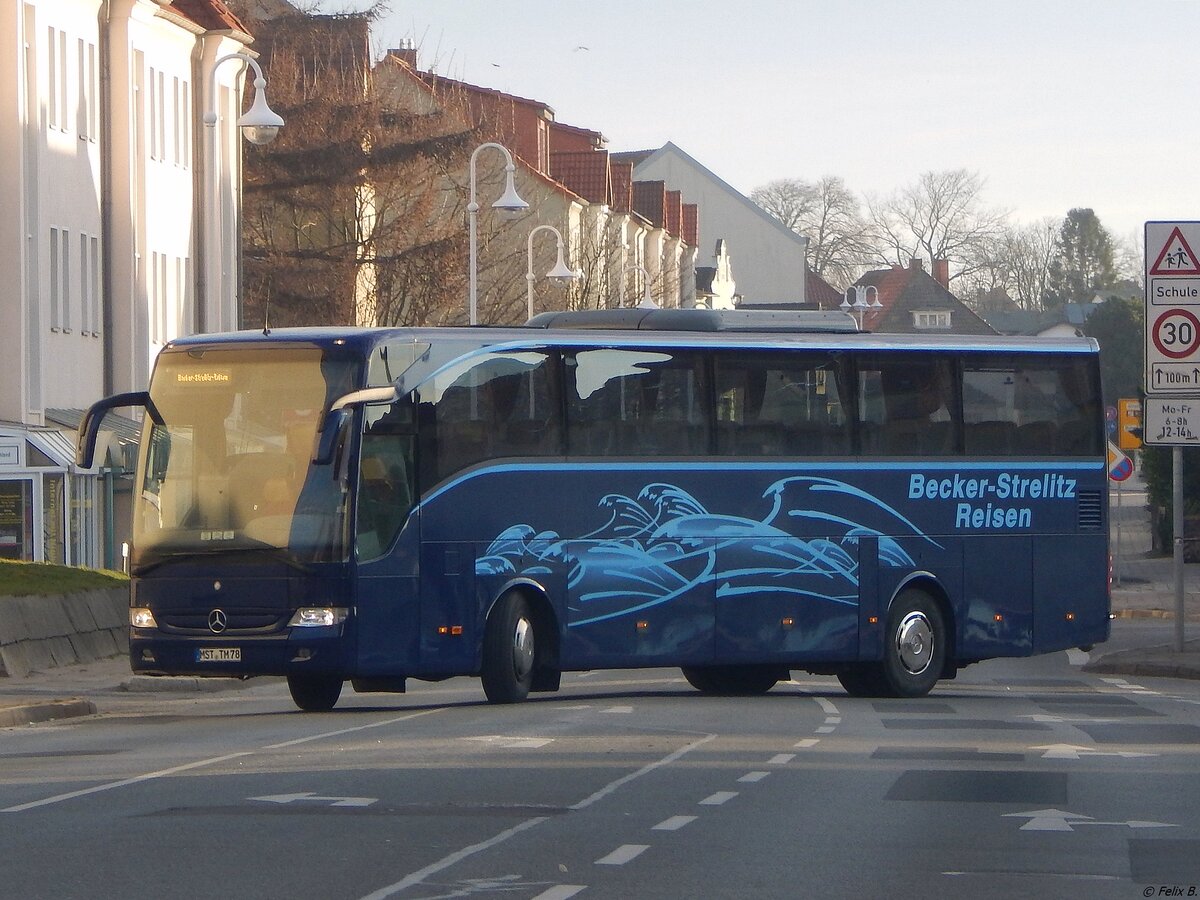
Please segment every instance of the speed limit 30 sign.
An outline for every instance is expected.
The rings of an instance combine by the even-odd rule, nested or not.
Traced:
[[[1200,255],[1200,222],[1147,222],[1145,227],[1146,273],[1146,394],[1179,397],[1200,396]]]

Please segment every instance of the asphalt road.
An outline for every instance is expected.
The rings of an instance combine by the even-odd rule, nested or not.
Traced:
[[[0,897],[284,897],[295,898],[574,897],[1131,897],[1200,895],[1200,682],[1086,676],[1078,653],[976,665],[920,701],[850,699],[832,679],[801,676],[757,699],[704,697],[691,690],[674,669],[565,676],[563,691],[512,707],[487,706],[476,681],[416,684],[408,695],[348,695],[331,714],[294,713],[281,683],[199,697],[140,697],[115,713],[0,732]]]

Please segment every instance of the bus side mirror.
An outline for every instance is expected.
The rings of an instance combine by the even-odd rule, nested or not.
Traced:
[[[397,396],[395,385],[379,388],[370,388],[353,392],[337,399],[332,405],[323,425],[316,453],[312,461],[315,465],[328,465],[332,463],[344,439],[344,434],[353,416],[353,409],[366,403],[387,402],[394,402]]]
[[[154,420],[161,423],[161,419],[150,398],[148,392],[140,391],[115,395],[96,402],[88,408],[80,425],[76,450],[76,465],[87,470],[93,467],[96,444],[100,427],[105,415],[112,409],[129,406],[145,408]]]

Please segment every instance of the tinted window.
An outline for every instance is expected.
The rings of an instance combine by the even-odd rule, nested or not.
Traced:
[[[858,409],[862,451],[869,455],[938,456],[951,455],[957,453],[960,416],[958,409],[954,359],[950,356],[935,354],[864,355],[858,359]]]
[[[850,450],[848,419],[843,402],[844,389],[839,369],[831,356],[819,354],[731,352],[717,355],[715,369],[717,416],[717,453],[724,455],[762,456],[814,456],[848,454]]]
[[[543,351],[525,350],[506,353],[484,353],[455,362],[419,387],[422,483],[428,486],[474,463],[503,457],[560,455],[562,451],[560,414],[554,386],[554,356]]]
[[[566,355],[568,449],[572,456],[704,455],[710,453],[710,431],[704,369],[700,356],[694,353],[624,349],[593,349]]]
[[[1038,456],[1093,455],[1103,452],[1099,408],[1099,391],[1090,357],[1052,358],[1029,354],[1015,357],[979,356],[966,359],[963,372],[963,396],[966,448],[967,454]]]

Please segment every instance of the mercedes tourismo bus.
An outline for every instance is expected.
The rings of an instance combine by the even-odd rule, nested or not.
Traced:
[[[478,675],[489,701],[509,702],[558,687],[561,672],[618,667],[677,666],[700,692],[759,694],[796,670],[835,675],[853,695],[919,696],[973,661],[1091,646],[1109,636],[1106,460],[1096,344],[1091,340],[858,334],[849,318],[783,313],[621,310],[601,313],[545,314],[517,328],[304,329],[191,336],[170,342],[157,359],[148,391],[111,397],[93,406],[81,430],[80,463],[89,466],[104,411],[119,406],[144,406],[131,547],[131,665],[137,673],[229,676],[284,675],[301,709],[329,709],[348,680],[359,691],[404,691],[406,680]]]

